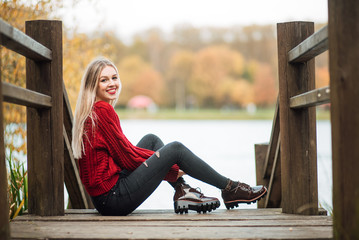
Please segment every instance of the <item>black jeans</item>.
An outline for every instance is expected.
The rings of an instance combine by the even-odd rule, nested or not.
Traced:
[[[158,137],[152,134],[147,134],[136,146],[159,152],[159,157],[154,154],[146,160],[146,164],[141,164],[137,169],[132,172],[124,170],[120,173],[119,179],[114,187],[107,193],[96,197],[92,197],[93,202],[97,210],[103,215],[127,215],[132,212],[149,197],[162,181],[172,166],[176,164],[187,174],[193,177],[223,190],[227,186],[228,179],[218,173],[206,163],[194,154],[186,147],[182,144],[178,142],[174,142],[164,145]]]

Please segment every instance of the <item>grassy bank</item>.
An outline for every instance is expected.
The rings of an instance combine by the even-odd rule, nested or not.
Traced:
[[[227,111],[216,109],[199,109],[191,110],[177,111],[174,109],[161,109],[154,113],[150,113],[144,110],[139,110],[117,109],[116,110],[121,120],[122,119],[151,119],[174,120],[272,120],[274,115],[274,108],[267,108],[265,109],[259,109],[254,113],[250,113],[243,109],[241,110],[235,110]],[[317,120],[326,120],[330,119],[330,112],[323,110],[317,110]]]

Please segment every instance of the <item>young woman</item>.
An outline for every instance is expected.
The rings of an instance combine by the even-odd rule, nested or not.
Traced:
[[[204,213],[209,212],[219,207],[220,203],[217,198],[205,196],[200,192],[186,184],[182,176],[186,174],[218,188],[222,190],[222,197],[227,209],[233,208],[240,203],[248,203],[255,202],[266,194],[267,190],[264,186],[251,187],[243,183],[233,181],[221,175],[179,142],[174,142],[164,145],[157,136],[150,134],[145,136],[136,146],[132,145],[122,132],[119,119],[114,109],[115,104],[121,91],[121,84],[117,68],[110,60],[99,58],[90,63],[83,77],[75,111],[72,147],[75,158],[79,160],[80,177],[96,208],[103,215],[126,215],[134,211],[141,203],[145,201],[163,180],[167,181],[175,188],[174,203],[174,209],[176,213],[182,213],[191,210]]]

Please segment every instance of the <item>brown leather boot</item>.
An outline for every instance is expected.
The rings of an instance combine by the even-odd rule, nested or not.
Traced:
[[[197,213],[204,212],[202,213],[210,212],[214,210],[220,206],[220,203],[218,199],[214,197],[208,197],[204,196],[201,192],[193,188],[186,184],[177,184],[175,188],[174,203],[174,209],[175,213],[188,213],[188,210],[193,210],[199,212]]]
[[[222,197],[226,206],[227,209],[238,207],[238,203],[248,203],[246,204],[254,203],[261,198],[267,193],[267,191],[266,187],[260,185],[260,186],[251,187],[248,185],[244,183],[238,182],[232,182],[230,179],[226,188],[222,190]]]

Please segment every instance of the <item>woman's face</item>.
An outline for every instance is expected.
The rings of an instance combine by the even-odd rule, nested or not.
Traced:
[[[119,76],[114,68],[110,66],[106,66],[101,72],[98,84],[96,95],[96,101],[100,101],[101,100],[110,103],[111,100],[115,100],[117,96],[119,88],[120,82]]]

